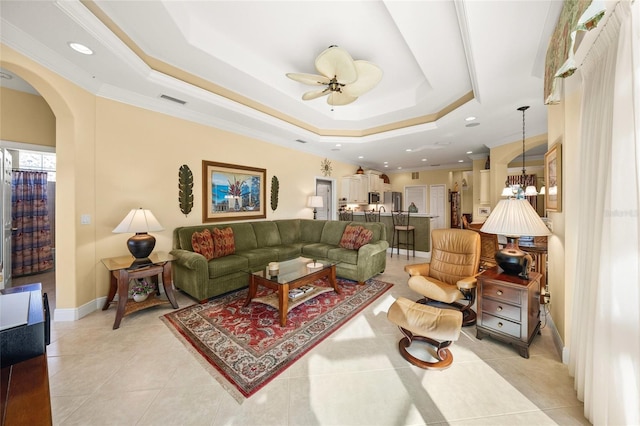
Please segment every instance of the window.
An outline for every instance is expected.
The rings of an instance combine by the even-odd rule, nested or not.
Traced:
[[[418,209],[418,213],[426,213],[426,195],[427,191],[426,186],[423,185],[419,186],[405,186],[405,196],[406,204],[404,207],[406,211],[412,202],[413,202]]]
[[[56,153],[49,153],[19,150],[21,151],[17,151],[18,157],[18,168],[22,170],[28,170],[47,171],[48,181],[55,182],[56,178]]]

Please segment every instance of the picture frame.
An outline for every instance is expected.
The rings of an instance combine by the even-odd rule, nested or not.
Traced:
[[[562,149],[561,144],[558,140],[545,154],[544,159],[544,169],[546,185],[545,198],[545,210],[553,212],[562,212]]]
[[[478,216],[489,216],[491,212],[491,207],[485,206],[481,207],[478,207],[477,212],[478,210]]]
[[[202,160],[202,197],[203,201],[202,216],[203,223],[211,222],[258,219],[266,217],[266,169]]]

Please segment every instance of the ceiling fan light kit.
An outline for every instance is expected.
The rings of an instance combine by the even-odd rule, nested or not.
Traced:
[[[382,78],[383,72],[378,66],[363,60],[354,60],[347,51],[337,46],[333,45],[319,54],[315,61],[315,66],[320,75],[301,73],[287,73],[286,77],[304,84],[327,87],[321,90],[315,90],[307,92],[302,95],[302,100],[310,100],[328,95],[327,103],[332,106],[350,104],[377,85]]]

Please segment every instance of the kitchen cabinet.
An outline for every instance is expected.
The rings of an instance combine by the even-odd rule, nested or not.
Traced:
[[[346,198],[348,204],[368,204],[369,181],[367,176],[361,175],[354,175],[352,176],[346,176],[342,178],[342,187],[341,198]]]
[[[382,193],[383,191],[383,185],[384,183],[380,176],[376,174],[368,174],[368,192],[375,192]]]

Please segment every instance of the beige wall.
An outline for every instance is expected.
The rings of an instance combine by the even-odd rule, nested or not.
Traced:
[[[39,96],[6,88],[0,86],[0,132],[0,139],[47,146],[51,147],[55,146],[55,117],[49,106],[43,98]]]
[[[96,308],[96,299],[107,294],[108,274],[100,262],[100,258],[126,254],[126,235],[112,234],[112,230],[131,208],[144,207],[152,210],[166,230],[154,234],[157,240],[156,250],[168,251],[171,247],[171,232],[176,226],[201,224],[201,160],[207,160],[267,168],[267,206],[269,201],[271,177],[276,174],[280,183],[278,210],[274,213],[267,207],[267,219],[298,217],[312,217],[312,211],[304,206],[307,196],[315,192],[315,178],[320,176],[320,157],[287,149],[261,141],[178,119],[94,96],[3,45],[0,65],[22,77],[41,93],[55,115],[55,142],[57,158],[57,187],[56,314],[60,310],[90,312]],[[180,212],[177,199],[178,169],[183,164],[189,165],[195,177],[193,211],[186,217]],[[333,162],[333,179],[353,172],[354,165]],[[82,214],[91,215],[91,225],[79,225]],[[19,134],[11,140],[27,142],[26,138]]]

